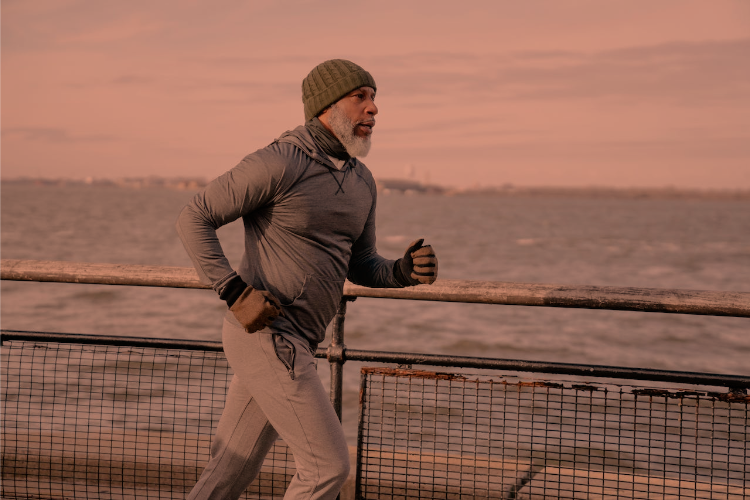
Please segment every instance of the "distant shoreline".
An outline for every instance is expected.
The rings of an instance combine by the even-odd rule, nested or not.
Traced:
[[[618,188],[593,186],[591,187],[516,187],[511,189],[495,188],[465,190],[455,193],[449,192],[445,195],[463,196],[467,195],[476,196],[488,196],[528,198],[534,197],[543,198],[559,198],[645,200],[651,199],[672,200],[715,200],[750,201],[750,190],[708,190],[669,188]]]
[[[381,195],[438,195],[454,197],[469,196],[520,198],[614,199],[635,200],[661,199],[666,200],[713,200],[750,201],[750,189],[697,189],[670,187],[617,187],[595,186],[568,187],[542,186],[516,186],[512,185],[457,188],[425,184],[406,179],[376,179],[378,190]],[[147,177],[112,179],[59,179],[20,177],[0,180],[1,184],[48,186],[108,186],[132,189],[157,188],[191,191],[196,191],[205,187],[208,181],[203,178],[175,178]]]

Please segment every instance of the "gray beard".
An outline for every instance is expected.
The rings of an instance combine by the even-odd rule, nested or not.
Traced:
[[[371,145],[371,136],[359,137],[354,134],[355,123],[351,121],[339,107],[337,102],[331,108],[328,123],[336,136],[345,148],[348,154],[352,157],[365,157],[369,152]]]

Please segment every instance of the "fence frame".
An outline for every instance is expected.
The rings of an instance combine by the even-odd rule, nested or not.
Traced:
[[[327,358],[331,368],[330,399],[340,419],[342,415],[343,366],[346,360],[377,361],[371,353],[346,349],[344,341],[344,324],[347,302],[360,297],[529,306],[619,310],[750,318],[750,292],[736,292],[574,285],[539,284],[456,280],[440,280],[429,286],[423,285],[398,289],[386,288],[369,288],[345,282],[344,295],[332,323],[332,339],[323,357],[319,348],[316,356]],[[162,287],[202,289],[211,289],[210,285],[201,283],[194,268],[6,259],[0,260],[0,280]],[[476,361],[452,356],[437,356],[419,355],[419,360],[412,364],[444,366],[458,362],[477,367]],[[533,362],[502,360],[505,368],[523,371],[524,367],[541,367]],[[398,353],[383,353],[383,362],[409,363]],[[655,370],[637,370],[644,377],[663,377]],[[576,370],[564,364],[545,363],[550,369]],[[596,370],[607,371],[612,367],[597,367]],[[550,373],[570,373],[563,371]]]
[[[750,318],[750,292],[736,292],[518,283],[453,280],[438,280],[434,285],[396,289],[374,289],[345,283],[344,294],[332,323],[332,338],[327,348],[317,348],[316,357],[328,359],[331,371],[330,398],[338,417],[342,418],[343,365],[347,361],[362,361],[403,365],[444,366],[608,378],[670,382],[726,387],[730,398],[747,398],[750,376],[671,371],[648,369],[426,354],[348,349],[344,342],[344,324],[348,302],[361,297],[510,305],[617,310]],[[212,288],[200,282],[193,268],[2,259],[0,276],[2,280],[205,289]],[[175,347],[175,341],[164,339],[147,339],[2,330],[0,340],[13,339],[52,341],[75,338],[75,342],[158,347]],[[179,340],[179,348],[214,351],[222,350],[220,342]]]

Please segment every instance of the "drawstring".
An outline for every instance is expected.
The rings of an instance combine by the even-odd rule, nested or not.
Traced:
[[[328,169],[329,173],[332,175],[338,186],[338,188],[336,192],[335,191],[335,195],[337,195],[339,191],[343,194],[345,194],[345,191],[343,189],[343,183],[345,179],[346,175],[346,173],[348,169],[343,170],[344,174],[341,181],[340,182],[334,173],[331,169]]]

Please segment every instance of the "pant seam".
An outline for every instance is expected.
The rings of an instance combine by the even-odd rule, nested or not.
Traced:
[[[315,479],[315,485],[309,492],[307,498],[311,498],[317,490],[320,484],[320,466],[317,454],[313,448],[301,422],[299,415],[295,406],[289,397],[284,386],[281,382],[278,370],[274,370],[274,375],[279,385],[284,392],[284,396],[289,405],[292,410],[301,430],[302,434],[304,435],[307,446],[315,460],[315,468],[317,477]],[[266,348],[264,347],[264,352],[268,359],[269,356]],[[296,474],[300,474],[298,470]],[[284,364],[279,361],[279,363]]]

